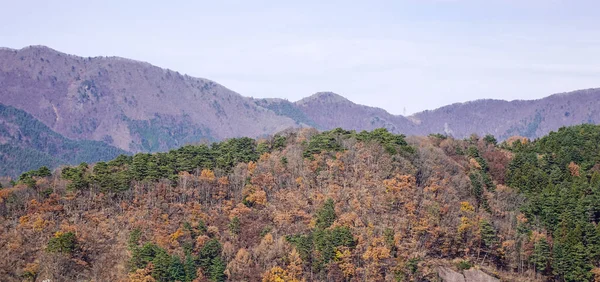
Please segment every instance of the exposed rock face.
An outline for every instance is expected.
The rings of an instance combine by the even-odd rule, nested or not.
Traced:
[[[438,275],[441,279],[444,282],[465,282],[465,278],[462,274],[455,271],[449,268],[445,267],[439,267],[438,270]]]
[[[482,271],[478,269],[476,269],[472,268],[464,271],[463,272],[465,278],[465,282],[500,282],[500,280],[487,274]]]
[[[438,275],[442,281],[447,282],[500,282],[500,280],[487,274],[482,271],[478,269],[473,268],[466,270],[464,270],[462,274],[451,269],[447,267],[438,267]]]

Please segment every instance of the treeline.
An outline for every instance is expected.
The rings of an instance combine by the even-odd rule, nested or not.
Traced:
[[[183,172],[192,173],[199,173],[205,169],[225,173],[229,172],[239,163],[256,162],[262,154],[283,149],[286,144],[286,136],[276,135],[268,140],[257,141],[248,137],[230,139],[222,142],[216,142],[211,144],[189,145],[164,153],[139,153],[132,156],[122,155],[108,162],[97,162],[92,169],[84,162],[77,166],[62,168],[61,173],[61,178],[71,181],[67,187],[72,190],[86,189],[92,186],[104,192],[114,192],[128,190],[132,181],[149,181],[154,182],[164,179],[171,181],[171,185],[176,186],[179,179],[179,174]],[[303,156],[307,158],[313,158],[313,154],[319,154],[323,152],[337,152],[346,150],[343,144],[344,140],[353,139],[364,142],[376,142],[380,144],[391,154],[395,154],[399,151],[412,152],[413,150],[406,142],[403,135],[396,135],[389,132],[385,129],[377,129],[371,132],[363,131],[358,133],[339,129],[323,132],[313,136],[307,144]],[[25,182],[31,175],[36,175],[34,170],[21,175],[20,180]]]

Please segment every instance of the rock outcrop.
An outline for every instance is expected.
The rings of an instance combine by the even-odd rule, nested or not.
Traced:
[[[447,267],[438,267],[438,275],[443,282],[500,282],[500,280],[487,274],[479,269],[473,268],[465,270],[461,273],[455,271]]]

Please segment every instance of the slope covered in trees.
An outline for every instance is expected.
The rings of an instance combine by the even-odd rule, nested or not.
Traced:
[[[585,125],[563,129],[534,142],[516,142],[497,144],[492,136],[457,140],[441,135],[405,138],[382,129],[360,133],[338,129],[324,132],[308,129],[282,134],[263,140],[239,138],[209,145],[187,146],[164,153],[121,156],[109,161],[68,167],[52,172],[44,168],[23,174],[15,185],[0,190],[0,257],[0,276],[9,281],[31,280],[164,281],[436,281],[438,265],[462,270],[475,267],[506,280],[528,281],[543,280],[589,281],[597,277],[600,228],[595,227],[598,214],[596,195],[600,184],[598,150],[600,127]]]
[[[566,128],[562,128],[535,142],[523,144],[517,143],[514,148],[515,156],[509,167],[507,178],[507,184],[517,188],[529,199],[522,209],[529,220],[523,227],[534,232],[540,232],[540,237],[533,250],[536,258],[533,262],[537,271],[543,273],[551,273],[568,281],[587,281],[593,277],[592,269],[600,264],[600,228],[598,224],[600,216],[600,127],[591,125],[583,125]]]
[[[38,168],[42,166],[55,167],[61,164],[77,164],[83,162],[96,162],[102,160],[109,160],[127,152],[101,142],[95,141],[77,141],[68,139],[53,131],[24,111],[0,104],[0,176],[17,176],[23,172]]]

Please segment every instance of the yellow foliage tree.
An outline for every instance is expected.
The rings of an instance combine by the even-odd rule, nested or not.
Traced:
[[[265,206],[267,202],[267,199],[266,192],[262,190],[257,190],[247,196],[246,200],[251,203],[260,205]]]
[[[203,169],[201,172],[199,179],[203,181],[213,182],[216,178],[215,175],[213,171],[209,169]]]
[[[286,269],[287,271],[289,276],[293,279],[299,279],[302,275],[302,265],[303,263],[301,258],[299,254],[295,248],[294,248],[290,254],[289,257],[289,264]]]
[[[157,281],[151,276],[151,271],[147,269],[138,269],[134,272],[129,274],[129,278],[128,276],[130,282],[153,282]]]
[[[274,266],[276,267],[273,267],[263,275],[263,277],[262,281],[265,282],[299,282],[299,280],[291,277],[287,271],[278,266]]]
[[[344,275],[347,279],[355,275],[356,273],[356,268],[352,262],[352,254],[348,248],[347,247],[343,247],[336,250],[336,254],[335,255],[334,260],[342,271]]]

